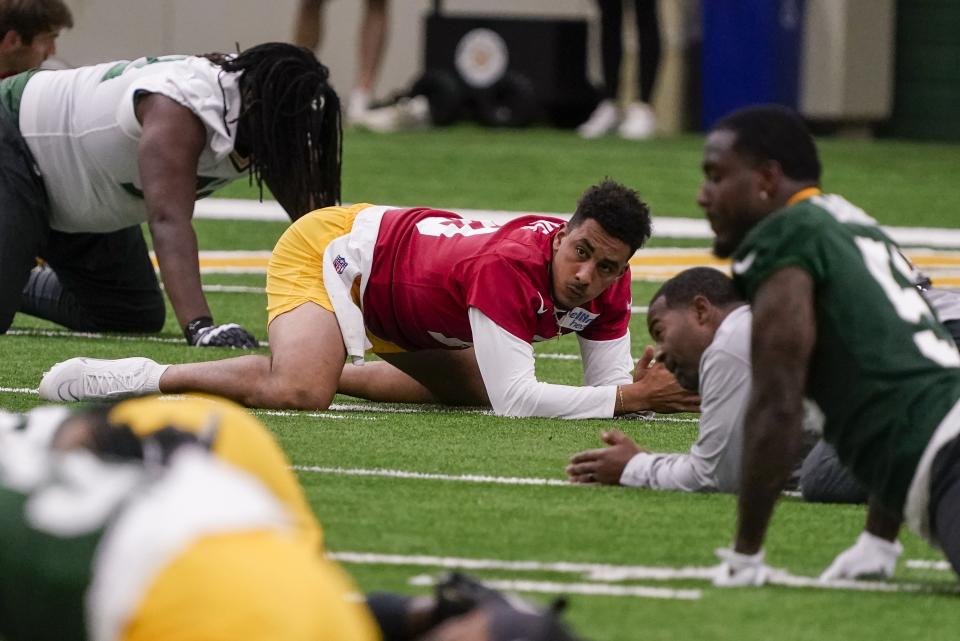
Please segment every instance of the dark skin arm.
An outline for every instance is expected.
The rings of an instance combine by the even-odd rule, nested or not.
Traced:
[[[627,464],[636,454],[647,451],[636,444],[630,437],[618,430],[601,431],[601,438],[609,447],[585,451],[572,456],[569,465],[564,469],[572,483],[597,483],[609,485],[620,485],[620,479]]]
[[[888,510],[877,502],[875,498],[871,496],[868,501],[868,509],[865,527],[865,531],[873,535],[891,542],[895,541],[898,535],[903,520],[901,516]]]
[[[181,328],[198,317],[211,315],[201,287],[197,240],[191,222],[194,209],[198,160],[206,144],[206,131],[201,122],[191,111],[167,97],[155,93],[140,97],[134,109],[143,129],[138,148],[138,163],[148,222],[163,282]]]
[[[735,552],[753,555],[761,549],[774,506],[799,454],[801,443],[804,391],[816,335],[813,282],[809,274],[796,267],[788,267],[777,272],[767,279],[757,292],[753,305],[752,361],[753,385],[750,403],[745,417],[741,488],[738,505],[738,522],[734,546]]]
[[[699,395],[682,388],[673,375],[661,362],[654,363],[654,349],[648,346],[637,363],[634,372],[634,383],[620,386],[622,394],[622,404],[619,394],[615,405],[615,416],[633,412],[651,410],[662,413],[683,412],[700,412]]]

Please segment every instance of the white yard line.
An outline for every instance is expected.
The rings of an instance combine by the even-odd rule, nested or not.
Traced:
[[[265,288],[252,286],[230,285],[207,284],[202,286],[203,292],[220,293],[255,294],[265,294]]]
[[[594,484],[576,484],[562,479],[529,477],[508,477],[478,474],[451,474],[436,472],[425,472],[380,468],[349,468],[334,466],[292,465],[291,470],[307,473],[340,476],[348,476],[382,478],[392,478],[449,482],[523,486],[544,486],[578,488],[600,487]],[[782,495],[796,498],[800,498],[800,492],[783,491]]]
[[[196,202],[194,217],[205,219],[221,219],[289,222],[289,218],[276,201],[261,202],[254,200],[209,198]],[[887,233],[900,244],[936,247],[960,247],[960,229],[946,228],[920,228],[884,226]],[[657,237],[700,239],[710,239],[714,236],[707,222],[701,218],[663,217],[658,216],[653,218],[653,226]],[[456,212],[467,218],[492,220],[496,222],[505,222],[530,212],[453,208]],[[569,218],[570,213],[535,212],[539,215],[546,215],[565,219]]]
[[[323,411],[302,412],[275,410],[262,410],[248,409],[249,412],[257,416],[265,416],[288,417],[302,416],[310,418],[318,418],[322,419],[331,418],[352,418],[358,420],[366,420],[371,421],[380,420],[376,417],[359,417],[355,415],[343,415],[329,414]]]
[[[293,465],[292,469],[302,472],[346,476],[354,476],[409,479],[472,483],[535,486],[551,486],[574,487],[577,485],[559,479],[550,479],[527,477],[507,477],[467,474],[460,475],[450,474],[417,472],[377,468],[370,469]]]
[[[928,570],[949,571],[952,569],[950,563],[944,560],[934,560],[912,559],[905,562],[906,567],[912,569]]]
[[[684,580],[712,580],[717,566],[679,568],[656,566],[622,565],[576,562],[510,561],[506,560],[431,556],[427,555],[407,555],[341,551],[328,553],[330,557],[344,564],[357,564],[444,568],[452,570],[498,570],[518,572],[550,572],[581,575],[584,579],[601,582],[615,582],[629,580],[655,580],[659,581]],[[876,592],[958,592],[957,586],[937,586],[877,581],[855,581],[849,580],[821,581],[815,577],[798,576],[775,568],[771,573],[769,584],[788,587]]]
[[[369,404],[334,403],[329,407],[329,411],[344,412],[358,412],[404,414],[444,413],[461,414],[492,415],[492,411],[480,409],[468,409],[456,407],[434,406],[398,406],[373,403]],[[296,417],[300,416],[325,418],[325,413],[321,411],[310,412],[287,410],[249,410],[256,415],[264,415],[282,417]]]
[[[379,411],[391,413],[442,413],[465,414],[492,415],[492,411],[478,408],[473,409],[447,406],[398,406],[394,405],[384,406],[373,405],[373,406],[367,404],[333,403],[329,408],[340,411],[353,411],[360,412]]]
[[[74,338],[98,340],[140,341],[167,344],[174,344],[181,345],[185,344],[183,338],[166,337],[147,335],[109,334],[93,332],[78,332],[67,330],[21,329],[11,329],[6,333],[10,336],[28,336]],[[535,358],[547,360],[574,361],[580,361],[580,356],[576,354],[569,354],[544,352],[535,354]],[[269,347],[269,343],[261,340],[260,347]]]
[[[334,403],[329,407],[330,412],[378,413],[389,414],[435,414],[439,413],[481,415],[493,415],[491,410],[436,406],[409,406],[403,407],[373,403],[369,404]],[[262,410],[250,409],[251,414],[263,416],[292,417],[335,418],[341,418],[322,411]],[[638,418],[652,422],[660,422],[694,424],[699,420],[695,418],[680,418],[655,416],[647,419]],[[39,390],[32,388],[0,387],[0,393],[37,394]],[[357,420],[379,420],[374,417],[364,417],[350,416]]]
[[[547,572],[577,574],[592,580],[607,573],[632,571],[632,578],[651,580],[665,580],[708,579],[712,577],[712,568],[701,567],[674,568],[563,561],[553,562],[530,560],[510,560],[494,559],[372,553],[368,552],[338,551],[327,555],[341,563],[372,565],[388,565],[422,567],[433,567],[454,570],[497,570],[523,572]]]
[[[75,332],[67,330],[18,329],[10,329],[5,334],[9,336],[23,336],[56,337],[102,340],[137,341],[171,344],[179,344],[186,345],[184,339],[146,335],[105,334],[93,332]]]
[[[574,594],[592,596],[611,596],[683,600],[699,600],[702,596],[702,591],[698,589],[675,589],[644,586],[621,586],[598,583],[575,583],[506,579],[482,579],[483,585],[493,589],[507,591],[546,594],[558,594],[565,595]],[[430,587],[436,585],[436,579],[429,575],[416,575],[407,580],[411,586]]]

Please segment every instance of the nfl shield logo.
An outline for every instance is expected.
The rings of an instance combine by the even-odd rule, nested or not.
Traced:
[[[338,274],[342,274],[346,268],[348,264],[346,259],[340,255],[337,255],[333,262],[333,266]]]

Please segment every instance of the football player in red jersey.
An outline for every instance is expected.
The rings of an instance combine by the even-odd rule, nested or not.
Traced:
[[[96,399],[158,392],[205,391],[255,407],[311,409],[328,408],[336,392],[382,401],[488,405],[499,415],[577,418],[600,418],[644,410],[671,411],[697,409],[697,397],[681,389],[665,368],[651,365],[652,351],[648,349],[635,370],[630,351],[629,323],[631,299],[628,259],[650,237],[650,211],[634,191],[609,179],[586,190],[570,220],[526,215],[503,225],[463,219],[454,213],[423,208],[397,210],[365,204],[316,210],[294,223],[281,238],[272,254],[267,279],[270,356],[245,356],[212,362],[165,366],[143,358],[104,361],[76,357],[52,367],[40,385],[41,396],[53,400]],[[584,370],[584,386],[553,385],[536,380],[533,343],[569,333],[577,334]],[[364,352],[373,351],[384,360],[363,364]]]

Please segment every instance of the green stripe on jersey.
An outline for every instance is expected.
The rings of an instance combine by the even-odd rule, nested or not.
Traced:
[[[28,71],[0,80],[0,103],[10,111],[14,116],[15,122],[19,124],[19,111],[22,97],[27,83],[40,69],[33,69]]]

